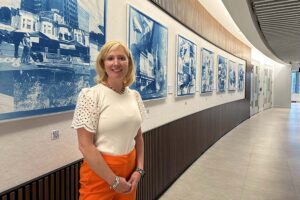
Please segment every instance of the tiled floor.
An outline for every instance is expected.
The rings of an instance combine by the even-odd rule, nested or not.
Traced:
[[[300,104],[292,104],[291,109],[270,109],[256,115],[250,119],[244,122],[227,134],[201,156],[161,197],[160,200],[300,200]]]

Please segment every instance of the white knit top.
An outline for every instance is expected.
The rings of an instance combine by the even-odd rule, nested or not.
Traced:
[[[76,129],[83,128],[90,132],[95,134],[94,141],[96,147],[101,152],[112,155],[123,155],[128,153],[133,150],[135,143],[134,139],[145,115],[145,109],[141,97],[137,91],[126,88],[124,94],[119,94],[101,83],[91,88],[83,88],[79,95],[72,123],[72,127]]]

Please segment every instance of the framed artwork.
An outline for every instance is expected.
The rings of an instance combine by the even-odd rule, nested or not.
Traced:
[[[31,0],[7,0],[0,3],[0,107],[0,120],[10,119],[64,111],[74,109],[78,93],[82,88],[94,85],[93,79],[95,75],[95,62],[97,53],[101,47],[105,42],[105,0],[92,0],[88,1],[80,0],[73,1],[69,0],[55,1],[57,0],[45,0],[41,1]]]
[[[238,64],[238,90],[240,91],[244,89],[244,81],[245,73],[244,68],[242,64]]]
[[[136,79],[131,88],[136,90],[140,93],[143,100],[147,100],[165,98],[167,95],[167,58],[168,36],[168,32],[167,28],[154,20],[148,16],[142,13],[133,7],[128,5],[128,43],[133,57],[135,68]]]
[[[229,62],[228,73],[228,90],[231,91],[235,91],[236,89],[236,63],[230,60]]]
[[[217,81],[218,79],[217,90],[219,92],[225,92],[226,90],[227,71],[227,59],[225,57],[218,55],[218,77]]]
[[[211,92],[213,91],[214,83],[214,53],[204,48],[202,48],[201,53],[201,93],[206,93]]]
[[[194,43],[187,39],[179,35],[177,37],[177,50],[176,54],[177,56],[176,81],[176,95],[179,96],[191,95],[195,94],[196,87],[195,82],[196,84],[196,46]]]

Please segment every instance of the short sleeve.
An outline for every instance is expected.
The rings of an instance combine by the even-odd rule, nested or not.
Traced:
[[[83,128],[90,132],[95,133],[96,133],[97,128],[100,114],[100,111],[98,103],[97,96],[93,90],[89,88],[84,88],[79,94],[78,98],[71,127],[75,129]]]
[[[137,91],[134,91],[136,98],[139,109],[142,119],[143,122],[147,116],[147,114],[144,104],[140,95]]]

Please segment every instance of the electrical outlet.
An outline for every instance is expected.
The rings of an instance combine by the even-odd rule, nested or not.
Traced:
[[[59,130],[52,130],[51,135],[51,140],[55,140],[59,139]]]

